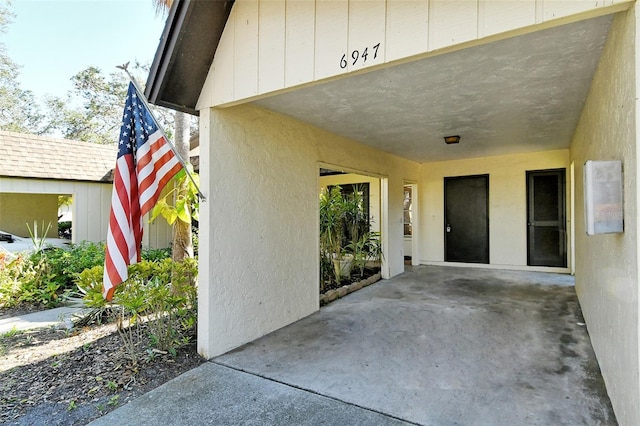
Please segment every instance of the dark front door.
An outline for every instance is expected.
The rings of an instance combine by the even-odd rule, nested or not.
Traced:
[[[489,263],[489,226],[488,205],[489,175],[480,176],[470,176],[445,178],[445,260],[451,262],[484,263]]]
[[[528,232],[528,265],[535,266],[567,267],[565,213],[565,169],[559,170],[537,171],[527,172]]]

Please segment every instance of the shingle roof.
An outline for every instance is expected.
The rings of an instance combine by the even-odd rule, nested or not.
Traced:
[[[28,134],[0,131],[0,176],[85,181],[111,182],[113,178],[110,172],[115,166],[117,151],[117,145],[101,145],[90,143]]]

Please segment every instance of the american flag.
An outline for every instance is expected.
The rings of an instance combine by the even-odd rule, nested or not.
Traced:
[[[124,110],[121,129],[119,136],[119,148],[114,175],[114,181],[107,239],[105,263],[103,279],[103,296],[110,301],[116,286],[128,278],[127,266],[139,262],[143,228],[142,217],[155,206],[163,188],[168,182],[183,167],[159,129],[151,113],[143,101],[134,84],[130,83]]]

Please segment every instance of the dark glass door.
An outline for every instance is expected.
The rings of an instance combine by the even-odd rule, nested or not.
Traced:
[[[559,170],[537,171],[527,172],[528,234],[528,265],[535,266],[566,267],[567,263],[565,204],[565,169]]]

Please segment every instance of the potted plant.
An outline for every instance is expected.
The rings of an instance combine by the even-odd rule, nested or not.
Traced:
[[[361,275],[367,262],[372,256],[369,252],[371,248],[377,246],[373,244],[376,234],[369,232],[369,221],[366,213],[362,190],[355,184],[353,190],[345,194],[340,186],[331,187],[321,193],[320,198],[320,244],[321,266],[321,280],[323,284],[333,279],[339,284],[342,278],[350,276],[354,261],[359,265]],[[379,247],[379,233],[377,242]]]

